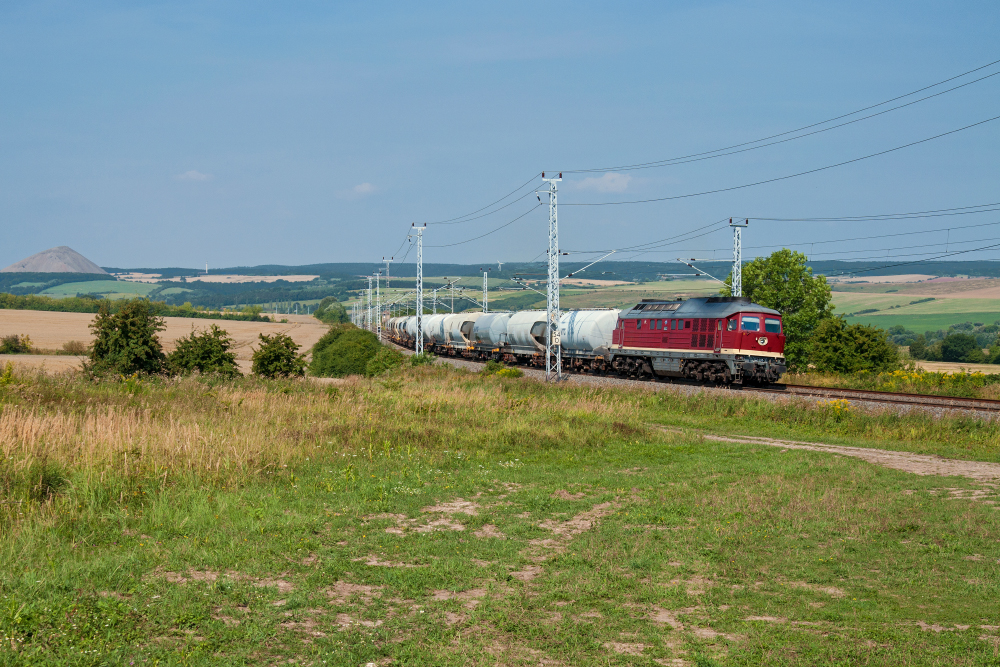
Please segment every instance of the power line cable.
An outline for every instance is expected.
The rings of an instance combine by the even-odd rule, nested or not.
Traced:
[[[741,216],[757,221],[796,222],[840,222],[894,220],[925,218],[972,214],[996,211],[1000,208],[985,208],[983,207],[1000,206],[1000,202],[988,204],[906,213],[881,214],[862,216],[828,217],[794,218],[776,218],[753,216]],[[967,209],[982,209],[980,210],[965,210]]]
[[[417,224],[425,224],[429,225],[444,224],[457,224],[457,222],[486,210],[503,201],[524,188],[534,182],[540,172],[532,175],[529,180],[506,195],[488,205],[469,213],[452,218],[443,220],[435,221],[418,222]]]
[[[648,199],[610,202],[574,203],[562,203],[561,206],[604,206],[649,203],[682,199],[738,190],[756,186],[790,179],[827,170],[887,154],[960,132],[1000,119],[999,115],[969,125],[906,144],[849,160],[805,171],[746,184],[695,193]]]
[[[501,225],[481,235],[462,241],[453,243],[436,245],[424,245],[428,248],[439,248],[452,247],[472,242],[493,234],[509,226],[523,218],[533,211],[543,205],[537,204],[512,220]]]
[[[561,170],[565,173],[587,173],[629,170],[659,165],[722,152],[766,141],[823,125],[880,107],[944,84],[997,64],[1000,60],[997,60],[930,85],[870,106],[815,123],[752,141],[737,144],[709,151],[655,161],[610,167],[570,170]]]
[[[660,164],[655,164],[623,168],[616,171],[628,171],[673,166],[734,155],[789,142],[826,132],[892,112],[947,93],[1000,74],[999,71],[976,80],[894,107],[842,123],[803,134],[763,144],[716,154],[688,159],[681,159]]]

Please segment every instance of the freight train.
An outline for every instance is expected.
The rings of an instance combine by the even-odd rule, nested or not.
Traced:
[[[733,385],[774,383],[786,368],[784,356],[785,336],[780,312],[755,304],[745,297],[710,297],[672,300],[644,299],[630,309],[569,310],[561,314],[558,327],[563,371],[624,376],[633,379],[685,378],[697,381]],[[423,349],[437,355],[545,367],[546,310],[514,312],[470,313],[423,315]],[[402,346],[416,348],[417,316],[388,318],[386,329],[389,339]]]

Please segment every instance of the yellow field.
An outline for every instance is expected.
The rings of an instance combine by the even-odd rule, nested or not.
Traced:
[[[286,333],[306,352],[329,328],[311,316],[299,315],[287,315],[288,323],[271,323],[170,317],[164,318],[166,329],[158,334],[166,352],[173,350],[178,338],[189,335],[194,330],[205,330],[215,323],[234,339],[237,358],[242,372],[249,372],[251,355],[260,334]],[[36,348],[44,350],[61,350],[64,342],[79,341],[89,344],[94,339],[89,327],[95,316],[91,314],[18,310],[0,310],[0,336],[15,334],[28,335]],[[47,370],[63,370],[68,367],[78,367],[78,360],[70,356],[28,355],[0,355],[0,363],[12,361],[19,365],[38,367],[44,364]]]

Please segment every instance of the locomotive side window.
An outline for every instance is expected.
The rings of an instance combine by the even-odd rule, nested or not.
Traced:
[[[765,331],[769,333],[781,333],[781,325],[780,320],[773,318],[765,318]]]
[[[636,328],[637,330],[641,329],[641,320],[637,319],[636,322]]]
[[[742,316],[742,331],[760,331],[760,318],[755,316]]]
[[[727,331],[732,331],[736,330],[737,326],[737,320],[735,319],[729,319],[727,325]]]
[[[677,328],[677,320],[675,319],[670,320],[671,324],[670,326],[671,330],[676,330]]]

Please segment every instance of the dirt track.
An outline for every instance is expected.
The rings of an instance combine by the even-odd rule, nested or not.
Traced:
[[[327,326],[309,315],[287,315],[288,323],[270,323],[169,317],[165,318],[166,329],[159,334],[165,350],[169,352],[173,349],[178,338],[189,335],[191,331],[208,329],[213,323],[228,332],[235,342],[236,353],[242,372],[249,372],[252,350],[258,339],[258,334],[286,333],[306,352],[327,330]],[[95,316],[87,313],[71,313],[19,310],[0,310],[0,336],[15,334],[28,335],[36,348],[47,350],[60,350],[64,343],[74,340],[88,344],[94,339],[89,327]],[[12,361],[19,365],[37,368],[44,364],[45,369],[57,371],[80,367],[76,357],[58,355],[0,355],[0,363]]]

